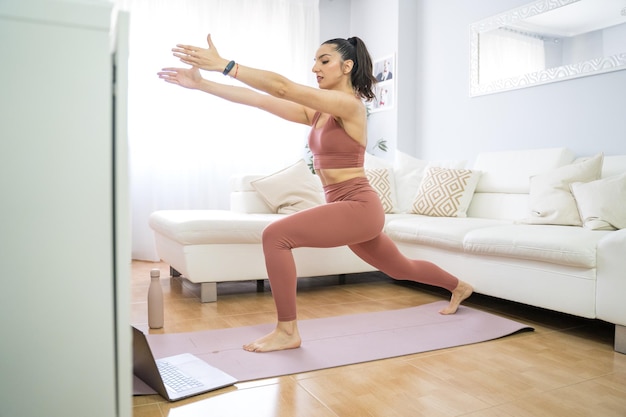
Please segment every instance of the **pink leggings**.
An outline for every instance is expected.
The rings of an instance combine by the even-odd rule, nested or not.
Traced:
[[[430,262],[409,259],[404,256],[389,237],[382,233],[385,218],[383,209],[378,195],[365,178],[358,177],[339,183],[324,187],[327,204],[304,210],[290,215],[267,226],[263,233],[263,246],[267,270],[277,311],[279,321],[290,321],[296,319],[296,298],[297,278],[295,264],[291,249],[301,247],[325,248],[346,245],[357,255],[366,262],[392,278],[400,280],[408,280],[442,287],[451,291],[455,289],[458,283],[458,279]]]

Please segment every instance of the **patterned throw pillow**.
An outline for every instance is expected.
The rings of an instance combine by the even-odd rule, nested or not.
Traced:
[[[412,213],[440,217],[466,217],[466,213],[473,196],[476,186],[480,177],[480,172],[466,169],[452,169],[436,167],[429,167],[425,173],[416,197],[413,202],[412,207]]]
[[[385,212],[386,213],[394,213],[394,206],[392,196],[392,192],[393,190],[390,178],[390,170],[382,168],[378,169],[366,169],[366,177],[378,194]]]

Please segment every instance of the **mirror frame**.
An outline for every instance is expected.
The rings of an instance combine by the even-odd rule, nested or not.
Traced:
[[[478,96],[529,87],[586,76],[626,69],[626,51],[615,55],[599,58],[547,69],[510,78],[506,78],[483,84],[479,83],[479,40],[480,34],[504,25],[575,3],[581,0],[539,0],[485,19],[470,25],[470,97]]]

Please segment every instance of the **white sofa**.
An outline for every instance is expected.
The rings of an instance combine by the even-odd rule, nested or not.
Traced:
[[[461,170],[461,163],[450,161],[421,161],[399,153],[394,164],[371,156],[366,157],[366,168],[371,181],[377,188],[388,213],[385,231],[407,256],[431,261],[473,285],[476,292],[582,317],[599,319],[616,324],[615,350],[626,353],[626,174],[626,155],[576,158],[567,148],[544,149],[480,153],[470,170]],[[303,162],[269,176],[250,175],[233,179],[230,210],[170,210],[154,212],[149,219],[160,258],[190,281],[201,284],[202,302],[216,301],[216,282],[267,279],[261,242],[263,227],[291,211],[317,204],[314,194],[322,192],[314,174],[301,179]],[[349,274],[374,270],[344,247],[326,249],[300,248],[293,250],[300,277]],[[436,175],[446,176],[464,174],[463,181],[442,189]],[[301,190],[309,190],[299,197]]]

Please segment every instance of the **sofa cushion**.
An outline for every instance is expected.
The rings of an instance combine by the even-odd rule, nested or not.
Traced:
[[[364,158],[364,169],[370,183],[377,192],[380,198],[386,213],[398,213],[397,190],[397,186],[393,169],[393,164],[389,161],[366,152]]]
[[[604,178],[613,176],[621,174],[626,172],[626,155],[605,155],[603,160],[602,173],[601,177]]]
[[[412,213],[431,216],[446,217],[466,217],[466,213],[470,203],[480,176],[480,172],[464,169],[452,169],[437,167],[429,167],[426,171],[416,197],[412,205]]]
[[[573,152],[566,148],[549,148],[545,149],[538,149],[507,151],[483,152],[478,155],[472,168],[483,173],[475,190],[479,193],[529,193],[529,178],[540,173],[546,172],[564,165],[572,163],[575,157]]]
[[[439,160],[429,161],[416,158],[396,149],[393,167],[393,172],[396,188],[396,197],[397,203],[395,213],[406,213],[411,211],[411,206],[420,186],[425,170],[431,166],[435,166],[445,168],[458,169],[465,168],[466,164],[466,160]]]
[[[501,256],[547,262],[575,267],[592,268],[596,267],[596,250],[598,243],[606,234],[615,232],[605,231],[593,231],[579,227],[570,227],[550,225],[537,225],[514,224],[495,227],[480,228],[468,232],[464,241],[464,249],[468,252],[485,255]]]
[[[396,211],[399,213],[405,213],[409,211],[412,203],[417,193],[425,170],[428,165],[428,161],[415,158],[396,149],[395,159],[393,168],[396,187],[396,194],[397,202]]]
[[[263,177],[263,175],[241,175],[231,177],[230,184],[231,189],[230,198],[230,210],[243,213],[275,213],[267,204],[256,190],[252,187],[251,182]]]
[[[487,227],[498,226],[509,224],[509,221],[473,218],[435,217],[411,214],[413,215],[393,215],[387,222],[385,229],[385,233],[395,241],[430,245],[448,249],[453,249],[462,250],[463,248],[465,235],[470,231]]]
[[[467,217],[475,217],[506,220],[518,221],[526,216],[528,211],[528,194],[508,193],[481,193],[475,192],[467,212]]]
[[[260,243],[263,230],[271,222],[284,216],[277,214],[261,214],[239,213],[227,210],[160,210],[152,213],[149,218],[149,225],[154,231],[163,235],[184,245],[225,244]]]
[[[268,205],[275,213],[284,214],[293,213],[304,209],[313,207],[324,203],[323,190],[320,179],[310,171],[303,158],[295,163],[270,175],[257,179],[251,182],[252,187],[257,191]]]
[[[377,168],[375,169],[366,169],[365,173],[368,180],[377,193],[380,199],[385,213],[393,213],[395,209],[393,196],[394,192],[394,188],[392,171],[390,169],[382,168]]]
[[[570,184],[576,182],[587,182],[600,179],[603,160],[603,153],[582,161],[571,164],[531,177],[530,182],[529,205],[529,215],[523,222],[531,224],[548,224],[581,226],[582,222],[573,196],[570,189]]]
[[[252,174],[247,174],[241,175],[231,177],[230,182],[230,187],[232,192],[257,192],[254,188],[251,183],[256,180],[263,178],[266,175]]]
[[[612,230],[626,228],[626,173],[605,178],[585,183],[577,182],[571,184],[571,190],[576,202],[580,216],[584,227],[593,230]]]

